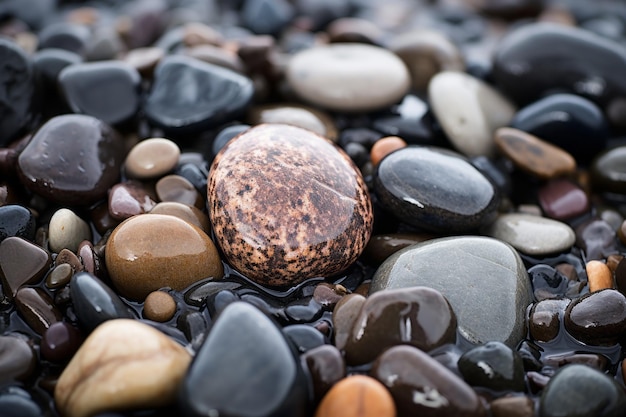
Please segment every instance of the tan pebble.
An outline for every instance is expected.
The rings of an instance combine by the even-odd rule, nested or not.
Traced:
[[[384,137],[375,142],[371,149],[370,156],[371,162],[376,165],[386,156],[392,152],[396,150],[401,149],[407,146],[407,144],[404,140],[399,137],[395,136],[387,136],[389,137]]]
[[[70,264],[64,263],[57,266],[50,272],[46,278],[46,287],[53,289],[57,289],[69,283],[74,271]]]
[[[180,155],[180,150],[177,144],[168,139],[162,138],[150,138],[137,143],[130,151],[127,156],[125,163],[126,174],[131,178],[144,179],[148,179],[157,178],[169,172],[175,168],[178,162]]]
[[[209,236],[210,230],[210,222],[207,215],[196,207],[176,202],[168,202],[160,202],[149,212],[153,214],[160,214],[173,215],[194,225],[200,228]]]
[[[179,386],[191,361],[191,355],[187,350],[154,328],[134,320],[118,319],[106,322],[94,330],[71,360],[61,375],[56,386],[54,395],[59,412],[65,417],[87,417],[107,411],[120,411],[144,408],[154,408],[170,404],[175,401]]]
[[[83,264],[77,255],[71,251],[67,249],[62,249],[58,254],[55,259],[55,267],[64,264],[69,264],[74,272],[81,272],[84,268]]]
[[[594,260],[587,262],[586,269],[588,278],[589,292],[593,292],[609,288],[614,288],[613,281],[613,274],[606,264],[600,261]]]
[[[76,252],[79,244],[84,240],[91,240],[91,231],[88,224],[72,211],[65,208],[61,208],[54,213],[49,222],[49,245],[51,250],[58,253],[65,248],[73,252]]]
[[[491,411],[493,417],[532,417],[535,415],[534,410],[535,406],[533,400],[527,396],[508,396],[495,399],[490,404]]]
[[[184,177],[177,175],[167,175],[157,182],[155,187],[158,198],[162,201],[172,201],[200,208],[204,208],[205,204],[204,200],[200,194],[190,182]]]
[[[132,300],[143,301],[149,293],[164,287],[181,290],[198,281],[207,277],[222,278],[223,268],[217,249],[209,237],[200,229],[175,216],[156,214],[142,214],[128,219],[114,229],[106,245],[105,256],[106,266],[113,284],[122,295]]]
[[[165,322],[169,320],[174,316],[177,307],[176,302],[170,294],[162,291],[154,291],[147,296],[144,302],[144,307],[143,314],[146,319],[152,320],[158,322]]]
[[[300,127],[311,131],[327,138],[334,142],[337,138],[337,130],[332,119],[328,114],[316,109],[305,106],[293,104],[294,105],[264,105],[251,108],[248,114],[248,122],[252,125],[267,123],[280,123]]]
[[[322,400],[315,413],[315,417],[396,417],[396,408],[392,397],[387,388],[375,379],[371,377],[363,375],[354,375],[345,378],[334,385]]]

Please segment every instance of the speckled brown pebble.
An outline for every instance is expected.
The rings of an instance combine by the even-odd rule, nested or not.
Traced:
[[[158,322],[165,322],[169,320],[174,316],[177,307],[176,302],[171,295],[163,291],[154,291],[147,296],[144,302],[144,307],[143,314],[144,318]]]
[[[107,243],[105,252],[106,266],[113,284],[121,295],[133,300],[144,300],[149,293],[163,287],[169,287],[176,290],[181,290],[201,279],[210,277],[219,278],[223,277],[223,268],[216,248],[208,236],[200,229],[175,216],[155,214],[143,214],[129,218],[114,229]]]
[[[296,127],[278,124],[263,124],[250,129],[231,141],[215,158],[209,175],[208,190],[210,216],[217,241],[231,265],[251,279],[262,284],[277,286],[294,285],[310,277],[331,275],[342,271],[356,260],[370,237],[373,219],[370,199],[361,175],[346,155],[325,139],[309,131]]]

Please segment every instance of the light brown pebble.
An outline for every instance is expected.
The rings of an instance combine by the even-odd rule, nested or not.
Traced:
[[[62,263],[54,268],[48,275],[46,278],[46,285],[48,288],[55,289],[65,286],[70,280],[73,274],[73,269],[71,265],[67,263]]]
[[[353,375],[347,377],[336,383],[324,397],[316,410],[315,417],[396,417],[396,408],[392,397],[386,387],[375,379],[371,377],[363,375]]]
[[[263,105],[252,107],[248,113],[248,122],[252,125],[267,123],[280,123],[300,127],[311,131],[325,137],[335,143],[338,133],[333,121],[331,117],[326,113],[310,107],[297,104],[289,104],[287,105]]]
[[[189,180],[179,175],[167,175],[159,180],[156,184],[155,189],[159,200],[163,202],[172,201],[196,207],[200,209],[204,208],[205,204],[204,200],[200,194]]]
[[[149,293],[164,287],[181,290],[198,281],[208,277],[221,278],[223,274],[223,267],[216,248],[210,238],[199,228],[175,216],[156,214],[144,214],[129,218],[114,229],[106,245],[105,256],[106,266],[113,284],[122,295],[132,300],[143,301]]]
[[[399,137],[395,136],[388,136],[380,139],[375,142],[370,152],[370,158],[372,163],[376,165],[386,156],[392,152],[396,150],[401,149],[407,146],[407,144],[404,140]]]
[[[500,152],[512,161],[517,167],[530,174],[542,179],[549,179],[561,176],[572,174],[576,171],[577,165],[575,160],[569,153],[562,149],[521,130],[512,128],[504,127],[495,131],[495,142]]]
[[[175,314],[177,307],[176,302],[171,295],[163,291],[154,291],[147,296],[144,302],[143,316],[147,319],[159,322],[165,322],[171,319]]]
[[[127,156],[125,163],[126,173],[128,177],[139,179],[150,179],[157,178],[166,174],[175,168],[178,162],[180,155],[180,150],[177,144],[168,139],[162,138],[150,138],[137,143],[130,151]]]
[[[495,399],[490,404],[491,413],[493,417],[532,417],[535,415],[534,411],[535,405],[532,399],[526,396],[508,396]]]
[[[609,288],[614,288],[613,281],[613,274],[607,265],[603,262],[596,260],[592,260],[586,263],[586,270],[588,278],[589,292],[593,292]]]
[[[152,214],[158,214],[173,215],[194,225],[200,228],[208,235],[210,234],[210,222],[207,215],[199,209],[193,206],[180,203],[167,201],[159,203],[149,212]]]
[[[65,417],[88,417],[107,411],[121,411],[164,406],[174,402],[181,382],[191,361],[191,355],[187,350],[154,328],[134,320],[118,319],[105,322],[94,330],[71,360],[59,378],[54,394],[59,413]]]

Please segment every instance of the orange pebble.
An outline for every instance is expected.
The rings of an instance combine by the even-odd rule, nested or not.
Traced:
[[[334,385],[324,397],[316,411],[315,417],[396,417],[396,410],[394,401],[386,387],[374,378],[363,375],[354,375],[345,378]]]
[[[609,267],[604,263],[600,261],[593,260],[586,263],[586,270],[588,278],[589,292],[593,292],[604,289],[610,288],[614,288],[613,283],[613,275]]]
[[[407,143],[399,137],[395,136],[387,136],[389,137],[384,137],[375,142],[371,150],[370,155],[371,161],[373,165],[377,165],[383,158],[392,152],[399,149],[406,147]]]

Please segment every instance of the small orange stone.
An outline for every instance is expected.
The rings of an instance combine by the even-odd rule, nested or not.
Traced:
[[[396,408],[392,397],[386,387],[374,378],[363,375],[354,375],[343,379],[334,385],[322,400],[315,414],[315,417],[396,417]]]
[[[144,318],[158,322],[165,322],[169,320],[174,316],[177,307],[176,302],[170,294],[162,291],[154,291],[149,294],[145,300],[143,314]]]
[[[375,142],[371,150],[370,155],[371,160],[372,164],[376,165],[386,156],[392,152],[396,150],[401,149],[407,146],[407,144],[404,140],[399,137],[395,136],[387,136],[389,137],[384,137]]]
[[[588,278],[589,292],[593,292],[609,288],[609,289],[614,288],[612,272],[606,264],[600,261],[593,260],[586,263],[586,270]]]

